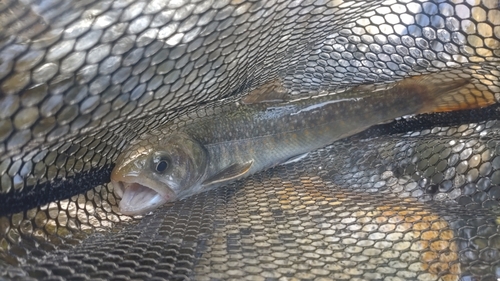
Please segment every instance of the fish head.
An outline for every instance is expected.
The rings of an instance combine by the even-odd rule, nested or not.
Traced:
[[[196,193],[195,189],[199,186],[206,169],[208,160],[206,151],[202,145],[185,134],[175,134],[164,138],[156,136],[150,137],[130,146],[126,151],[119,156],[111,176],[111,182],[117,195],[122,198],[119,204],[120,212],[127,215],[134,215],[146,213],[168,202],[175,201],[182,194]]]

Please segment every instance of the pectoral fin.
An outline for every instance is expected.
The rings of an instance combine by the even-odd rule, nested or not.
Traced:
[[[309,153],[306,153],[302,154],[292,157],[288,159],[284,162],[279,165],[285,165],[297,162],[303,159],[308,156]]]
[[[201,185],[206,186],[218,183],[229,181],[237,178],[246,174],[250,169],[253,163],[253,161],[248,161],[250,162],[242,163],[236,163],[229,166],[222,170],[218,173],[204,181]]]

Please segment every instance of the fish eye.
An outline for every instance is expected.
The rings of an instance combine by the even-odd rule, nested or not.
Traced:
[[[161,174],[170,169],[171,163],[170,157],[162,153],[161,154],[157,154],[153,156],[152,161],[152,170],[153,168],[155,172]]]
[[[167,161],[166,160],[162,160],[156,164],[156,171],[160,173],[163,173],[166,169],[167,171],[167,169],[169,165]]]

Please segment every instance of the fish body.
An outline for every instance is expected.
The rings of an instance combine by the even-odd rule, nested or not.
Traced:
[[[387,89],[374,92],[367,87],[358,87],[346,92],[332,95],[286,101],[269,98],[273,102],[261,102],[274,90],[268,89],[264,92],[254,91],[257,98],[250,96],[250,104],[234,104],[222,112],[210,114],[185,123],[179,122],[168,123],[159,131],[168,133],[154,133],[128,148],[118,159],[112,174],[112,182],[122,199],[120,203],[120,211],[125,214],[140,214],[151,210],[167,202],[181,199],[253,174],[284,162],[291,158],[328,145],[335,141],[360,132],[371,126],[392,120],[405,115],[480,107],[492,102],[486,99],[468,98],[460,90],[470,83],[467,79],[462,79],[446,83],[436,83],[430,75],[414,78],[409,78],[396,83]]]

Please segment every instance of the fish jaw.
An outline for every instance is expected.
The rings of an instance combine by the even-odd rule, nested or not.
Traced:
[[[122,199],[119,204],[120,212],[125,215],[138,215],[143,214],[155,209],[168,202],[174,201],[176,197],[174,192],[166,186],[160,186],[154,182],[140,177],[141,176],[127,176],[123,177],[116,174],[112,174],[111,181],[116,194]]]

